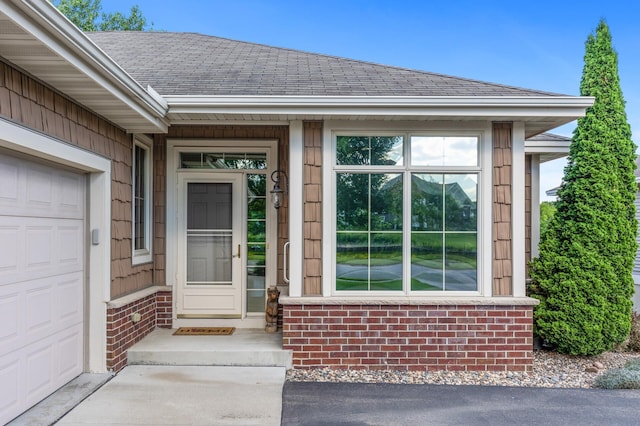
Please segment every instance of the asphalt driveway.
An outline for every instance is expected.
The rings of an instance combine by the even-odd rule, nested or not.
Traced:
[[[477,386],[366,384],[286,382],[283,389],[282,425],[514,425],[640,425],[640,390],[560,389]]]

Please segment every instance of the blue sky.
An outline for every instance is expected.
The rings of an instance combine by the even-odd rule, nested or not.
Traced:
[[[606,19],[613,36],[613,44],[619,55],[619,70],[622,88],[627,105],[627,114],[636,144],[640,144],[640,27],[637,22],[640,11],[640,2],[625,0],[561,0],[511,1],[355,0],[328,1],[258,0],[101,0],[104,11],[127,11],[136,3],[156,30],[195,32],[233,39],[338,56],[492,82],[571,95],[578,95],[586,38],[596,27],[601,18]],[[542,165],[541,178],[542,200],[545,190],[560,184],[565,161],[558,160]],[[559,134],[571,136],[575,123],[553,130]]]

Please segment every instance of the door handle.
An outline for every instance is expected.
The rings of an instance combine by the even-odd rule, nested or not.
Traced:
[[[241,246],[242,245],[238,244],[237,249],[237,253],[236,255],[232,255],[232,257],[237,258],[235,257],[240,258],[241,256]]]

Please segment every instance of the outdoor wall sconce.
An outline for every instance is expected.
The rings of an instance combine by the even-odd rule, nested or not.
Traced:
[[[288,181],[288,177],[285,171],[281,170],[275,170],[271,175],[271,179],[274,183],[274,188],[270,191],[274,208],[279,209],[282,203],[283,199],[283,194],[287,194],[289,185]],[[284,177],[285,190],[280,186],[281,176],[285,176]]]

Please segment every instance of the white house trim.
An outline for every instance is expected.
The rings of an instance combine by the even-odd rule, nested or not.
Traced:
[[[525,165],[525,127],[523,122],[514,122],[512,133],[512,247],[512,256],[513,260],[512,269],[512,293],[513,297],[522,297],[526,296],[525,275]]]
[[[303,123],[300,121],[291,121],[289,127],[289,174],[290,178],[289,201],[289,238],[290,246],[288,251],[289,257],[289,295],[295,297],[300,297],[302,293],[304,274],[303,268],[304,226],[304,144]]]
[[[539,183],[540,175],[540,155],[531,155],[531,233],[531,257],[534,258],[539,255],[539,250],[538,246],[540,241],[540,181]]]
[[[85,371],[99,373],[106,372],[106,321],[107,303],[110,299],[111,245],[111,161],[108,159],[4,119],[0,118],[0,146],[22,153],[89,173],[88,183],[89,187],[87,226],[88,231],[98,230],[99,244],[86,244],[89,255],[87,280],[88,292],[86,311],[87,333]]]

